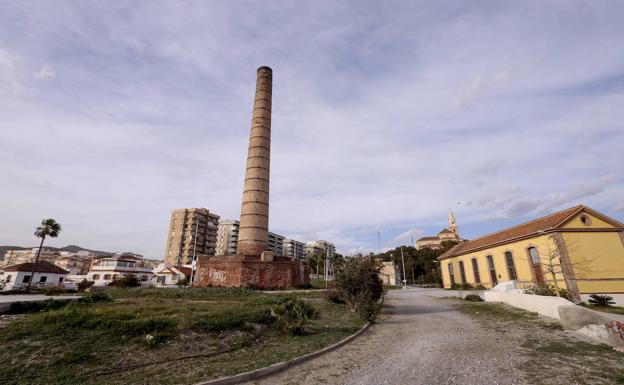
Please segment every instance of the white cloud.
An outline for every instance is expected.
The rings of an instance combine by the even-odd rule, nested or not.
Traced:
[[[20,60],[20,56],[6,49],[0,48],[0,96],[8,94],[13,96],[19,94],[22,88],[22,85],[19,80],[18,68],[16,65]]]
[[[14,67],[16,62],[19,60],[19,56],[8,51],[4,49],[0,48],[0,66],[3,66],[8,68],[12,68]]]
[[[38,71],[34,73],[34,76],[38,79],[43,79],[55,77],[55,71],[49,66],[45,65]]]
[[[413,228],[405,231],[399,234],[392,239],[396,242],[408,242],[408,244],[413,245],[413,241],[420,235],[424,233],[423,229]]]
[[[336,3],[286,2],[278,4],[186,2],[182,5],[150,2],[40,5],[33,7],[15,2],[11,16],[0,14],[0,36],[11,36],[11,46],[0,52],[0,170],[5,188],[0,189],[0,211],[7,220],[0,228],[0,244],[32,244],[32,228],[42,217],[54,216],[66,226],[58,244],[75,243],[98,249],[131,250],[162,257],[170,210],[176,207],[204,206],[225,218],[238,218],[256,66],[271,65],[274,69],[270,229],[303,241],[322,238],[335,242],[339,250],[377,250],[377,227],[384,228],[389,247],[394,235],[411,228],[433,233],[445,224],[449,207],[464,201],[456,213],[463,237],[496,229],[497,225],[482,218],[512,218],[542,213],[567,204],[586,203],[610,213],[621,201],[624,184],[619,174],[602,181],[599,176],[617,172],[624,161],[624,76],[624,50],[616,49],[624,36],[624,26],[617,17],[624,6],[618,2],[560,6],[520,2],[467,4],[463,3],[345,2]],[[35,81],[62,69],[63,82],[51,87],[37,87]],[[579,52],[593,60],[577,60]]]

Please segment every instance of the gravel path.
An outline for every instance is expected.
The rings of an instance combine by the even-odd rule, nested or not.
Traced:
[[[248,384],[276,385],[333,384],[356,384],[367,385],[390,384],[480,384],[526,384],[523,375],[516,367],[520,359],[512,350],[512,341],[508,342],[495,333],[484,329],[474,320],[456,311],[448,300],[430,297],[427,289],[390,290],[377,323],[350,344],[318,358],[275,375]]]

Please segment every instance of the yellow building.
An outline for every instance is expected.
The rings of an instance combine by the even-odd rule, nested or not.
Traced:
[[[613,297],[619,304],[624,302],[624,224],[617,221],[586,206],[580,205],[522,224],[506,229],[457,245],[438,258],[440,264],[444,288],[449,288],[454,284],[462,284],[481,285],[490,288],[503,281],[515,280],[520,288],[544,283],[551,284],[556,280],[559,288],[567,288],[575,301],[586,300],[590,294],[607,294]]]

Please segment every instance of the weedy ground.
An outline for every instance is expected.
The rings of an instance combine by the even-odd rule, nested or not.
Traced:
[[[494,332],[493,338],[503,338],[516,340],[516,353],[523,358],[522,369],[527,379],[534,384],[566,385],[571,384],[624,384],[624,354],[615,350],[610,346],[582,339],[573,332],[563,331],[559,323],[554,320],[549,320],[536,314],[505,305],[490,303],[477,303],[456,300],[458,310],[476,319],[484,326]]]
[[[299,296],[318,308],[319,317],[311,320],[306,333],[301,336],[283,335],[275,329],[270,308],[285,297],[299,294],[268,294],[250,290],[210,288],[200,289],[146,289],[135,288],[106,290],[115,300],[110,302],[82,303],[71,303],[63,308],[30,314],[0,316],[0,382],[4,384],[188,384],[247,371],[311,352],[336,342],[360,328],[364,323],[343,305],[324,301],[319,293],[307,293]]]

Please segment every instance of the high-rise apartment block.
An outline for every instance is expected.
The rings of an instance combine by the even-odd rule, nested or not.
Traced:
[[[335,245],[327,241],[321,240],[309,242],[304,246],[304,252],[306,259],[318,252],[320,252],[329,259],[333,258],[335,251]]]
[[[215,255],[236,255],[238,239],[239,227],[239,222],[234,220],[221,220],[218,225],[216,247]]]
[[[235,220],[224,220],[219,222],[217,233],[216,250],[216,255],[236,255],[238,252],[238,243],[240,227],[240,222]],[[272,252],[275,255],[284,255],[283,242],[285,237],[276,233],[268,232],[267,250]]]
[[[304,260],[304,253],[305,243],[301,242],[291,239],[284,239],[283,243],[284,255],[296,260]]]
[[[172,211],[165,254],[165,261],[176,266],[192,263],[193,255],[215,255],[215,248],[219,216],[209,212],[209,210],[204,208],[190,208],[186,209],[177,209]]]

